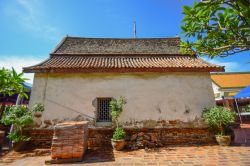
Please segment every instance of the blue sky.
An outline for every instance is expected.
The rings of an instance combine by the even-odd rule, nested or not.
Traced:
[[[180,26],[183,15],[181,14],[183,5],[191,5],[194,0],[69,0],[0,0],[0,32],[1,36],[0,41],[0,66],[4,66],[8,68],[14,66],[19,72],[23,66],[33,65],[47,58],[49,54],[66,34],[70,36],[95,37],[121,37],[126,38],[133,37],[133,23],[136,18],[137,25],[137,36],[142,38],[145,37],[172,37],[177,35],[182,36]],[[250,71],[250,63],[250,51],[231,56],[226,58],[206,59],[210,62],[226,66],[226,71]],[[33,75],[25,75],[28,77],[32,80]]]

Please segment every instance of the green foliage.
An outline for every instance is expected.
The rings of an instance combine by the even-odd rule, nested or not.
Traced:
[[[33,112],[43,112],[44,110],[44,108],[42,104],[38,103],[33,107],[33,109],[31,112],[27,107],[23,106],[8,106],[5,108],[4,115],[1,120],[2,123],[6,125],[13,125],[13,131],[10,132],[8,136],[12,141],[17,142],[22,141],[26,141],[30,139],[29,137],[23,135],[22,131],[24,127],[25,127],[32,124],[33,122]]]
[[[27,107],[23,106],[7,106],[5,110],[4,115],[2,119],[2,121],[5,125],[9,125],[13,124],[17,125],[21,127],[23,127],[32,123],[32,112],[29,111]]]
[[[185,53],[193,53],[195,50],[198,54],[205,55],[209,55],[210,57],[219,56],[227,56],[238,52],[250,50],[250,1],[246,0],[217,0],[215,1],[209,0],[205,1],[195,2],[192,7],[186,6],[183,7],[183,11],[184,17],[181,24],[182,31],[185,35],[186,40],[181,43],[182,49]]]
[[[6,125],[10,125],[12,124],[17,126],[19,127],[23,127],[32,124],[33,121],[32,112],[28,110],[28,108],[24,106],[9,106],[7,107],[6,107],[3,118],[2,117],[2,122]]]
[[[110,105],[111,109],[111,113],[112,119],[117,120],[123,110],[123,107],[125,103],[126,105],[126,101],[124,97],[120,97],[118,100],[114,99],[111,100]]]
[[[124,139],[126,134],[123,128],[121,128],[117,127],[113,135],[113,140],[119,140]]]
[[[17,74],[13,67],[12,70],[8,70],[8,69],[3,68],[1,69],[0,70],[0,92],[4,97],[8,97],[13,95],[15,94],[19,94],[19,97],[23,97],[28,98],[28,96],[26,93],[28,90],[24,87],[23,83],[28,79],[24,78],[23,77],[23,73]],[[5,109],[5,103],[3,103],[3,104],[0,108],[0,119]]]
[[[229,127],[230,124],[234,122],[236,117],[236,113],[227,109],[223,107],[216,106],[209,109],[204,109],[203,114],[202,116],[205,121],[209,125],[211,129],[213,129],[216,134],[224,135],[224,129]]]
[[[23,135],[22,135],[18,132],[14,131],[14,132],[9,133],[7,137],[14,142],[17,142],[15,143],[22,141],[29,141],[30,139],[31,138]]]
[[[117,127],[116,125],[116,129],[114,133],[113,134],[113,140],[117,140],[124,139],[125,137],[125,132],[123,128],[119,128],[118,121],[118,119],[120,115],[123,110],[123,107],[126,103],[126,101],[124,97],[120,97],[117,101],[117,99],[112,99],[110,103],[111,111],[111,115],[113,120],[115,120]]]
[[[27,80],[29,79],[23,78],[23,74],[25,73],[21,73],[17,74],[13,67],[12,70],[10,70],[2,68],[1,70],[0,68],[0,93],[4,95],[5,96],[11,96],[15,94],[20,94],[22,98],[23,97],[28,98],[28,95],[26,94],[27,90],[23,85],[26,79]]]
[[[35,112],[43,112],[44,110],[44,105],[41,103],[37,103],[32,107],[32,111]]]

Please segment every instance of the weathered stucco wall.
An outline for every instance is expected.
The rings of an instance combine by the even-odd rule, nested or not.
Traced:
[[[37,125],[47,127],[61,121],[70,120],[90,120],[94,125],[95,119],[95,113],[94,100],[98,97],[115,97],[124,96],[127,102],[121,115],[120,120],[125,126],[149,127],[153,127],[158,125],[175,124],[178,122],[199,127],[201,113],[204,107],[210,107],[215,104],[211,81],[209,73],[157,73],[125,74],[108,74],[104,73],[96,74],[53,74],[35,74],[31,97],[30,106],[37,102],[41,102],[45,104],[45,111],[41,119],[37,118]]]

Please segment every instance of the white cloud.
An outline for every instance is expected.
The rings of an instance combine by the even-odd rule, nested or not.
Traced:
[[[0,64],[0,68],[5,67],[3,68],[11,69],[13,67],[18,73],[22,72],[22,68],[25,67],[31,66],[39,63],[45,59],[47,58],[40,58],[36,57],[36,58],[29,56],[0,56],[1,58]],[[30,79],[25,82],[27,82],[32,84],[33,82],[33,80],[34,74],[30,73],[26,73],[25,72],[24,77]]]
[[[16,4],[12,3],[6,4],[6,6],[4,6],[4,12],[9,19],[16,22],[20,27],[27,31],[28,31],[37,36],[54,41],[57,41],[60,36],[60,30],[54,25],[46,21],[44,9],[43,5],[41,2],[43,1],[33,0],[16,0]]]
[[[210,63],[219,65],[224,66],[225,66],[225,71],[228,72],[233,72],[237,71],[240,67],[240,64],[236,62],[224,62],[218,59],[203,58],[204,60]]]

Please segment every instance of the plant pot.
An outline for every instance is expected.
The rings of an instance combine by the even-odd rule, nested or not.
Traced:
[[[229,146],[231,142],[231,136],[225,136],[217,135],[216,137],[216,141],[217,141],[219,145],[224,146]]]
[[[5,131],[0,131],[0,151],[2,148],[5,135]]]
[[[112,140],[114,139],[111,140],[112,146],[115,150],[121,151],[120,150],[124,149],[124,148],[126,144],[126,143],[124,139],[118,140]]]
[[[42,115],[42,113],[40,112],[35,112],[34,115],[36,118],[40,118]]]
[[[22,141],[18,142],[13,142],[13,150],[17,152],[23,151],[28,149],[28,142],[30,141]]]

